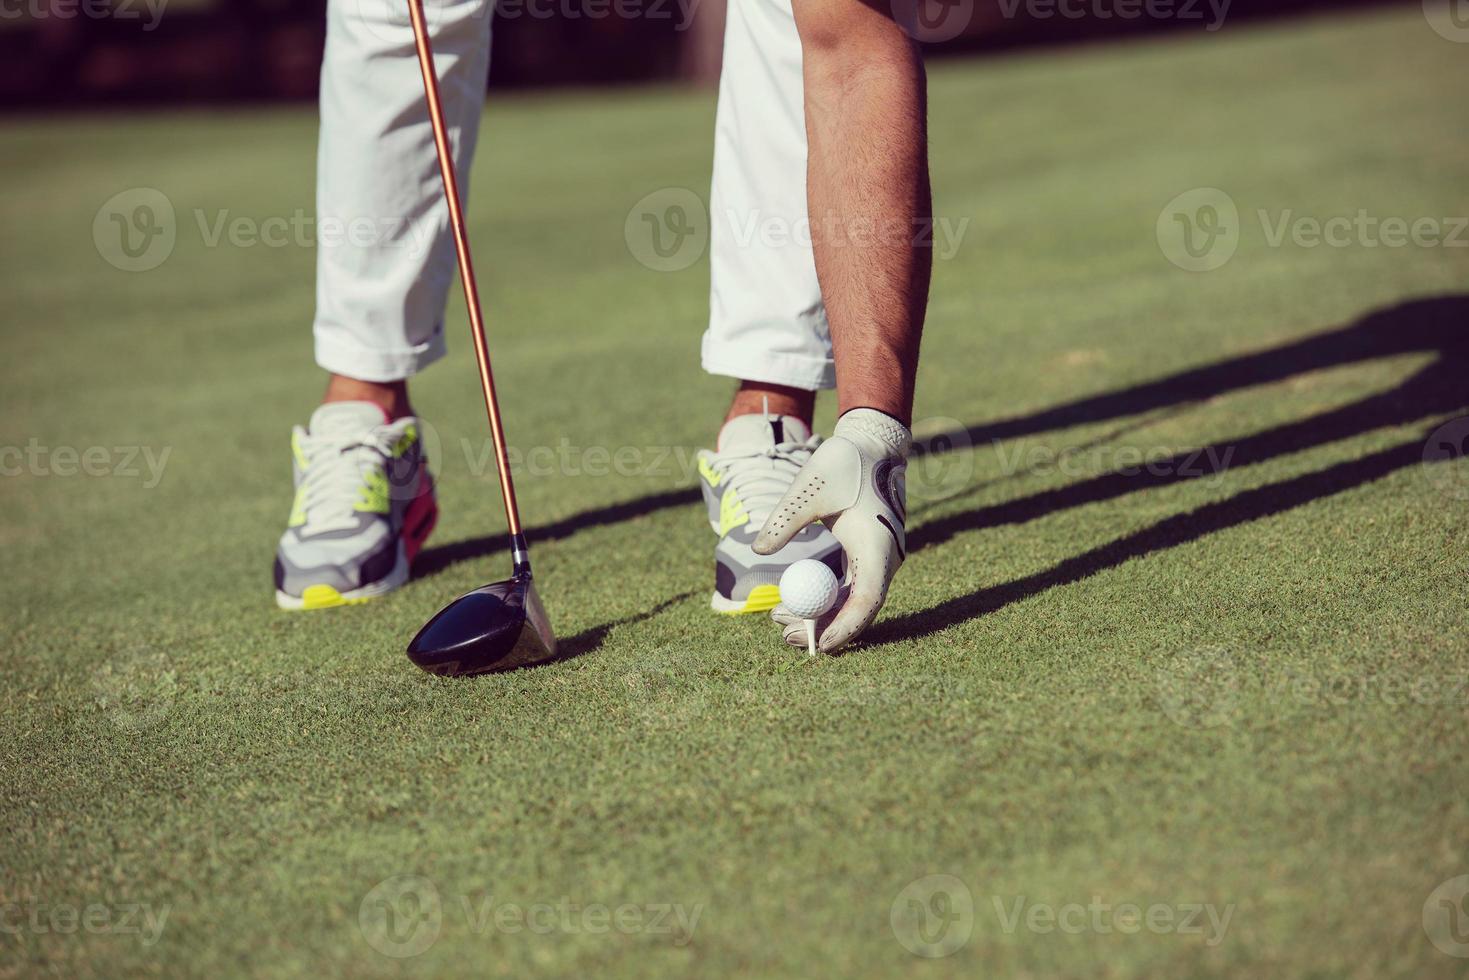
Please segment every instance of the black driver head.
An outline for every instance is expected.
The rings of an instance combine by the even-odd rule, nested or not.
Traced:
[[[453,601],[425,624],[408,646],[407,654],[416,665],[433,674],[458,677],[509,670],[545,662],[556,657],[556,642],[550,623],[529,576],[523,576],[481,587]]]

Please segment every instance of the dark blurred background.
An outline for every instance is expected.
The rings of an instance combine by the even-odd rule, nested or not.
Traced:
[[[87,107],[110,103],[253,102],[314,99],[325,28],[325,0],[0,0],[0,104],[9,109]],[[491,87],[606,85],[678,80],[708,85],[717,75],[725,3],[740,0],[503,0],[495,19]],[[921,0],[939,5],[929,46],[935,56],[992,51],[1041,44],[1067,44],[1156,31],[1206,32],[1247,20],[1307,12],[1386,4],[1383,0]],[[343,0],[386,7],[394,0]]]

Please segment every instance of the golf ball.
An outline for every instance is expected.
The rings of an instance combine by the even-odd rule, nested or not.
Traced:
[[[795,562],[785,570],[780,580],[779,589],[781,600],[792,614],[803,619],[816,619],[831,609],[836,600],[838,592],[838,581],[831,569],[821,561],[808,559]]]

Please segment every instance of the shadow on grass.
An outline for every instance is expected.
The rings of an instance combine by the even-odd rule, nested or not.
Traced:
[[[1469,297],[1450,296],[1410,302],[1371,314],[1350,326],[1116,393],[1085,399],[1039,413],[934,437],[976,445],[1166,408],[1318,370],[1413,353],[1435,353],[1439,356],[1393,389],[1318,415],[1160,461],[1145,470],[1109,473],[1064,487],[942,518],[916,528],[909,536],[910,552],[933,546],[971,529],[1029,522],[1052,513],[1156,487],[1219,474],[1188,466],[1201,456],[1226,461],[1227,468],[1251,465],[1383,429],[1429,421],[1421,437],[1312,473],[1243,492],[1227,500],[1202,506],[1061,562],[1047,570],[946,601],[927,610],[882,621],[863,638],[867,646],[926,636],[1059,586],[1075,582],[1134,559],[1359,487],[1426,460],[1427,439],[1440,421],[1469,407]],[[1464,447],[1457,443],[1433,458],[1457,459]]]
[[[618,627],[636,624],[652,619],[668,609],[698,594],[698,590],[690,590],[660,602],[646,610],[590,628],[570,637],[557,638],[557,655],[550,659],[523,669],[534,669],[568,661],[595,651],[601,647],[609,633]]]
[[[1453,295],[1407,302],[1372,313],[1350,325],[1119,391],[1085,398],[1042,411],[928,437],[915,447],[915,456],[931,455],[1094,423],[1154,413],[1170,414],[1206,399],[1316,371],[1416,353],[1435,353],[1437,358],[1391,390],[1315,416],[1151,463],[1147,469],[1112,472],[1063,487],[941,518],[910,530],[909,553],[938,545],[966,531],[1035,520],[1057,512],[1203,476],[1218,476],[1222,469],[1199,470],[1197,459],[1221,460],[1226,469],[1252,465],[1388,427],[1409,425],[1462,412],[1469,406],[1469,296]],[[867,645],[927,635],[1059,585],[1069,584],[1129,560],[1358,487],[1424,459],[1424,441],[1414,441],[1196,509],[1067,560],[1046,571],[945,602],[929,610],[884,621],[868,633]],[[584,530],[698,502],[698,489],[668,490],[584,513],[528,531],[531,541],[562,538]],[[508,549],[504,534],[427,549],[414,569],[421,578],[457,563]]]
[[[909,533],[909,553],[944,542],[964,530],[1028,522],[1058,511],[1115,498],[1151,488],[1206,477],[1354,437],[1379,428],[1409,424],[1469,407],[1469,296],[1415,301],[1370,315],[1349,327],[1309,337],[1295,343],[1185,373],[1125,391],[1085,400],[1030,416],[934,437],[976,446],[1063,427],[1172,408],[1244,388],[1275,382],[1312,371],[1412,353],[1437,352],[1439,357],[1394,388],[1342,407],[1226,443],[1217,443],[1155,461],[1140,472],[1113,472],[1066,486],[926,523]],[[1217,468],[1200,467],[1203,460],[1221,461]]]
[[[700,501],[700,490],[696,487],[659,492],[625,502],[583,512],[559,521],[525,530],[530,542],[562,539],[585,529],[619,523],[666,509],[689,505]],[[416,579],[432,576],[456,564],[510,550],[508,534],[502,533],[424,549],[414,563],[413,574]]]
[[[1054,587],[1070,584],[1148,554],[1202,538],[1211,533],[1273,515],[1358,487],[1422,460],[1423,441],[1413,440],[1353,461],[1342,463],[1307,475],[1240,493],[1232,498],[1165,519],[1145,529],[1063,561],[1042,572],[947,601],[924,611],[886,620],[869,630],[862,642],[866,646],[920,638],[968,620],[980,617]]]

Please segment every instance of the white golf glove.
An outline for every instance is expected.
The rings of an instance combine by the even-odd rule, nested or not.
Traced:
[[[846,577],[833,610],[818,620],[820,650],[833,653],[849,643],[871,624],[885,601],[889,583],[905,558],[906,464],[912,441],[910,430],[888,414],[861,407],[842,414],[830,439],[824,441],[797,475],[795,481],[762,527],[752,547],[761,556],[775,553],[808,524],[820,519],[831,531],[846,552]],[[784,628],[785,641],[796,646],[806,646],[804,623],[780,605],[771,616]]]

